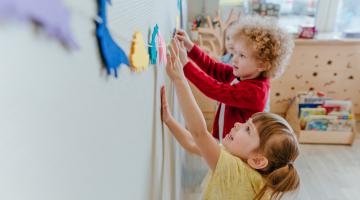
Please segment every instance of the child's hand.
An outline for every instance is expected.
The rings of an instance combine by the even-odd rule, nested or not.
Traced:
[[[184,47],[188,50],[186,51],[190,51],[193,48],[194,44],[190,39],[185,31],[181,30],[176,30],[175,38],[177,39],[184,44]]]
[[[178,57],[183,67],[186,63],[187,63],[189,59],[188,60],[187,52],[183,44],[183,43],[180,42],[176,39],[172,39],[171,43],[171,47],[174,51],[175,53]]]
[[[179,59],[176,55],[176,49],[172,48],[172,46],[169,46],[169,53],[171,53],[167,55],[168,60],[166,68],[166,71],[169,77],[172,81],[185,80],[185,77],[183,72],[183,68],[181,63]]]
[[[169,121],[172,117],[171,112],[170,114],[169,107],[167,101],[166,95],[165,88],[163,85],[161,88],[161,120],[165,123],[169,122]]]

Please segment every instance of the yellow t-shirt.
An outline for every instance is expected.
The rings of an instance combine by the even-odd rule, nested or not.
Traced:
[[[261,175],[255,170],[250,167],[239,158],[230,154],[222,147],[219,160],[218,159],[217,165],[214,171],[210,171],[208,175],[208,181],[204,193],[203,199],[206,200],[252,200],[256,195],[262,188],[264,184],[264,181]],[[262,199],[271,199],[268,195],[264,195]]]

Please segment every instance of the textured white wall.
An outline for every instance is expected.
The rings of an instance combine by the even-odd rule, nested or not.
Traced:
[[[75,1],[66,0],[66,4],[70,9],[72,14],[71,27],[80,46],[80,51],[68,52],[55,40],[51,39],[40,31],[35,30],[31,24],[12,21],[0,21],[0,178],[0,199],[9,200],[69,200],[130,199],[134,200],[153,199],[176,199],[180,193],[179,180],[180,174],[179,163],[180,149],[169,134],[162,132],[159,114],[160,105],[159,88],[166,80],[164,73],[164,66],[150,66],[146,72],[137,74],[131,73],[127,66],[122,66],[117,80],[112,77],[107,77],[101,63],[94,31],[95,26],[90,17],[96,13],[96,1],[79,0]],[[133,31],[141,31],[146,39],[149,26],[157,22],[165,38],[169,38],[170,32],[175,25],[176,1],[160,0],[140,0],[134,1],[112,0],[113,6],[109,8],[110,28],[120,34],[113,37],[128,54]]]

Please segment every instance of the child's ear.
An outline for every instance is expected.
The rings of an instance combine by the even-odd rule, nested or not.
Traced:
[[[250,156],[250,157],[247,161],[248,165],[254,169],[263,169],[267,167],[268,165],[268,159],[264,156],[260,154],[255,154],[257,155]]]
[[[258,69],[257,67],[258,72],[268,71],[271,67],[270,64],[266,63],[259,63]]]

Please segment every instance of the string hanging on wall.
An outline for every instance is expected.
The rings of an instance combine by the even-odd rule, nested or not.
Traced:
[[[98,16],[93,17],[93,18],[97,25],[96,31],[103,60],[106,67],[109,76],[113,70],[116,78],[117,76],[117,69],[121,64],[125,64],[132,67],[131,69],[136,72],[146,71],[150,59],[150,64],[157,64],[158,62],[167,63],[166,54],[166,43],[164,39],[160,33],[157,23],[154,27],[151,35],[151,39],[149,44],[145,43],[141,32],[135,32],[132,41],[127,40],[127,39],[119,34],[115,31],[111,31],[112,35],[126,42],[131,43],[131,48],[129,57],[130,61],[128,59],[125,53],[116,43],[112,38],[108,27],[106,21],[106,2],[109,2],[109,0],[99,0],[99,9]],[[157,56],[159,51],[159,57]],[[148,47],[148,50],[145,48]]]
[[[0,0],[0,18],[12,18],[24,20],[31,20],[41,25],[49,35],[55,37],[71,49],[77,49],[78,46],[74,39],[70,30],[70,20],[68,10],[71,10],[73,14],[81,15],[84,17],[94,19],[96,26],[96,35],[102,60],[109,75],[113,74],[116,78],[118,75],[117,71],[120,65],[123,64],[130,66],[129,58],[124,51],[115,41],[112,36],[113,35],[124,42],[133,43],[114,30],[109,29],[107,24],[106,11],[107,3],[111,4],[110,0],[98,0],[98,12],[96,16],[89,15],[74,8],[67,8],[62,4],[62,0]],[[142,39],[142,44],[140,45],[139,41],[136,42],[137,46],[143,46],[148,47],[147,50],[136,55],[143,55],[142,57],[134,56],[134,59],[145,59],[142,61],[138,61],[143,65],[150,55],[150,64],[166,63],[166,48],[167,44],[161,34],[158,25],[155,25],[152,31],[150,42],[146,42]],[[176,27],[180,28],[179,21],[179,15],[177,15],[176,22]],[[133,69],[136,69],[140,66],[132,66]],[[143,48],[133,48],[135,51]],[[146,67],[142,67],[142,69],[146,69]],[[135,37],[140,39],[140,36]],[[137,71],[144,71],[142,70],[134,70]],[[137,63],[136,61],[131,63]],[[137,33],[138,35],[142,33]]]

